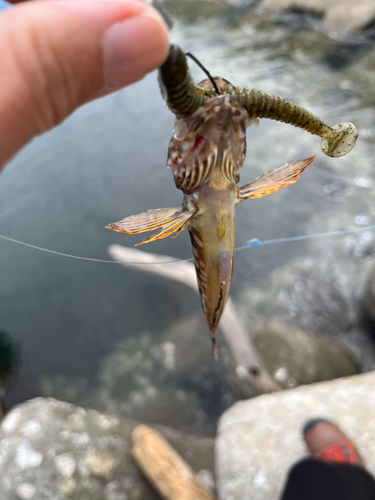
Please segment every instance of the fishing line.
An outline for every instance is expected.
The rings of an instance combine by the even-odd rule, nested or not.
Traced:
[[[13,243],[30,248],[47,253],[57,255],[63,257],[79,260],[94,262],[110,264],[124,264],[125,262],[121,262],[112,260],[105,260],[93,258],[78,256],[64,253],[48,249],[17,240],[0,234],[0,238]],[[175,259],[175,260],[159,262],[152,262],[148,263],[142,262],[126,262],[126,266],[127,265],[152,264],[163,264],[179,262],[184,262],[184,259]],[[193,259],[185,259],[188,261]]]
[[[299,241],[311,239],[317,239],[317,238],[334,236],[351,234],[353,233],[366,231],[375,230],[375,225],[371,226],[367,226],[359,228],[329,232],[311,234],[309,235],[305,235],[268,240],[262,241],[255,238],[248,241],[248,244],[237,248],[236,251],[243,250],[248,248],[252,248],[257,246],[261,246],[279,243],[282,243],[294,241]]]
[[[375,231],[375,225],[358,228],[313,234],[308,235],[304,235],[267,240],[262,241],[256,238],[249,240],[247,245],[235,248],[235,251],[239,251],[255,247],[267,245],[312,239],[351,234],[359,232],[370,231]],[[172,263],[192,261],[192,258],[188,259],[175,259],[170,261],[148,262],[122,262],[111,260],[106,260],[79,256],[68,254],[61,252],[48,249],[24,242],[8,237],[4,235],[0,235],[0,239],[4,240],[23,246],[36,250],[47,253],[77,260],[110,264],[133,265],[169,264]]]
[[[217,95],[221,95],[221,94],[216,83],[214,79],[209,72],[203,65],[195,56],[188,52],[186,52],[185,55],[189,57],[199,66],[209,79],[215,90],[217,94]]]

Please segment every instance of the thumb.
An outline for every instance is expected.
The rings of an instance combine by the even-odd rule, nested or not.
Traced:
[[[47,0],[19,4],[1,13],[0,20],[0,168],[15,152],[32,138],[58,124],[81,104],[141,79],[146,73],[161,65],[168,53],[168,31],[160,15],[151,7],[137,0]]]

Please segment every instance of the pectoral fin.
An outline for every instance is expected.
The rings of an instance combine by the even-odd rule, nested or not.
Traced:
[[[272,170],[268,171],[261,175],[251,182],[243,186],[239,191],[239,203],[242,203],[244,200],[254,198],[259,198],[277,191],[283,187],[292,184],[298,180],[304,171],[312,162],[315,159],[316,155],[299,161],[289,162]]]
[[[176,236],[189,225],[190,220],[193,216],[195,212],[187,210],[180,206],[170,208],[149,210],[139,214],[128,217],[116,223],[110,224],[106,227],[118,232],[122,232],[130,234],[136,234],[161,228],[162,230],[150,237],[136,244],[136,246],[156,240],[164,238],[174,233],[172,237]]]

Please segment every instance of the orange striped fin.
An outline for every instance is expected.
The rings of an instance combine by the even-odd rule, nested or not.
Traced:
[[[317,155],[298,161],[289,162],[272,170],[266,172],[261,175],[251,182],[243,186],[239,191],[239,203],[242,203],[245,199],[259,198],[275,192],[284,187],[294,183],[300,178],[304,170],[310,165]]]
[[[164,238],[175,233],[174,237],[187,227],[195,212],[185,210],[182,206],[169,208],[149,210],[139,214],[128,217],[116,223],[110,224],[106,227],[117,232],[123,232],[129,234],[136,234],[161,228],[162,230],[150,237],[136,244],[136,246],[156,240]]]

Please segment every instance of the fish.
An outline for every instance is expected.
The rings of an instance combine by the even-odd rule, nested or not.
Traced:
[[[175,237],[187,228],[189,233],[201,301],[213,345],[213,352],[216,360],[218,354],[215,344],[216,332],[229,294],[233,274],[235,243],[235,207],[246,200],[259,198],[272,193],[297,181],[317,155],[298,161],[291,161],[261,175],[251,182],[241,187],[237,185],[240,179],[239,170],[244,164],[247,148],[246,133],[248,125],[254,127],[254,119],[250,119],[247,112],[235,97],[226,94],[213,96],[188,117],[176,120],[168,150],[167,165],[172,171],[176,187],[182,191],[184,195],[182,205],[175,207],[149,210],[108,225],[114,231],[135,234],[160,229],[157,233],[139,242],[136,246],[170,236]],[[223,88],[232,84],[217,77],[215,81]],[[197,85],[202,88],[210,88],[211,81],[205,80]]]
[[[296,161],[290,161],[265,173],[239,188],[240,172],[245,160],[247,146],[246,137],[248,127],[256,128],[260,118],[272,119],[293,125],[321,138],[321,150],[327,157],[338,158],[344,156],[353,149],[358,136],[356,128],[352,123],[343,123],[330,127],[319,118],[304,108],[277,96],[253,89],[235,87],[227,80],[221,77],[213,78],[194,56],[184,52],[177,45],[171,45],[167,59],[159,69],[159,82],[161,93],[176,118],[168,150],[167,167],[172,170],[175,186],[183,192],[183,200],[181,206],[149,210],[108,225],[108,229],[129,234],[137,234],[154,230],[158,232],[140,242],[136,246],[170,236],[173,238],[188,228],[202,306],[212,341],[214,359],[219,355],[215,343],[216,333],[229,293],[233,274],[235,241],[235,207],[246,200],[260,198],[296,182],[317,156],[312,156]],[[187,64],[187,56],[191,57],[209,77],[195,86]]]

